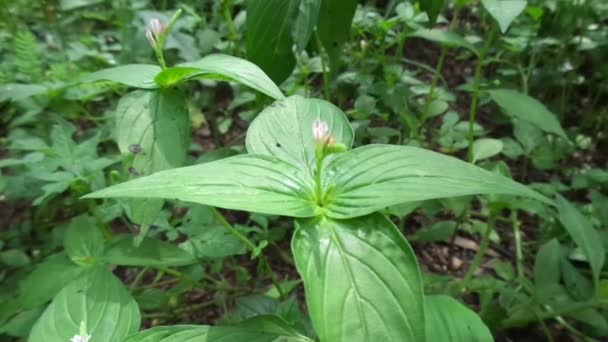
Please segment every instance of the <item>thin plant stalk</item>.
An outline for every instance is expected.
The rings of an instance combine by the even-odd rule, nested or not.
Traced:
[[[479,268],[489,246],[490,236],[496,221],[496,214],[493,209],[489,217],[487,224],[486,230],[485,230],[478,250],[461,284],[466,288],[467,288],[473,276],[477,270]]]
[[[475,70],[472,98],[469,115],[468,150],[468,160],[472,162],[473,156],[473,150],[474,130],[476,118],[478,110],[479,94],[482,73],[483,71],[483,66],[486,58],[492,45],[496,30],[496,25],[492,23],[492,27],[486,39],[486,42],[479,54]]]

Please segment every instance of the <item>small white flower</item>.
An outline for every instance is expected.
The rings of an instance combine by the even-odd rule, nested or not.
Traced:
[[[312,130],[313,132],[313,136],[316,142],[321,143],[326,143],[328,139],[328,136],[329,128],[326,122],[325,122],[318,119],[313,122]]]
[[[75,336],[71,338],[70,342],[89,342],[91,337],[91,335],[75,335]]]

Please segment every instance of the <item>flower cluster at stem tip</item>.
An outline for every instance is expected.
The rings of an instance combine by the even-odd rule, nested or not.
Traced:
[[[154,18],[149,21],[148,27],[145,33],[146,37],[153,48],[157,48],[157,42],[160,41],[161,37],[167,29],[167,25],[163,24],[159,19]]]
[[[334,153],[338,153],[346,151],[346,146],[340,143],[336,143],[334,136],[329,133],[329,128],[328,124],[324,121],[318,119],[313,122],[312,127],[312,131],[316,146],[316,155],[318,160],[321,160],[328,155]]]

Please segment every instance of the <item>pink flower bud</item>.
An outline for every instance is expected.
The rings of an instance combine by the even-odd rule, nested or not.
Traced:
[[[318,119],[313,122],[313,124],[312,128],[314,140],[318,143],[325,143],[328,137],[329,128],[326,122],[325,122]]]
[[[156,48],[156,41],[154,37],[154,35],[150,29],[147,29],[145,33],[146,37],[150,44],[153,48]]]
[[[166,25],[160,22],[160,20],[156,18],[154,18],[149,21],[149,28],[152,32],[157,37],[165,31],[166,27]]]

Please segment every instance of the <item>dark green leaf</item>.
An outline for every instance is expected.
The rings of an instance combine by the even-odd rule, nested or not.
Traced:
[[[296,21],[293,28],[293,37],[297,51],[303,51],[306,47],[315,30],[319,18],[319,14],[322,0],[300,0],[297,17]]]
[[[426,341],[431,342],[488,342],[495,341],[490,331],[478,315],[474,312],[454,299],[450,297],[442,295],[431,295],[425,297],[426,321]]]
[[[196,259],[192,255],[180,248],[169,243],[151,238],[145,238],[138,247],[134,246],[132,237],[122,237],[109,246],[103,258],[107,263],[119,265],[134,266],[158,266],[165,267],[190,265],[196,263]]]
[[[367,145],[341,154],[324,167],[323,184],[326,191],[325,202],[328,215],[335,218],[346,218],[364,215],[389,206],[404,202],[417,201],[436,198],[460,196],[475,194],[500,194],[530,197],[551,204],[551,200],[512,180],[480,168],[460,160],[430,151],[414,147],[387,145]]]
[[[230,80],[238,82],[278,100],[285,97],[276,84],[266,75],[262,69],[249,61],[239,58],[227,55],[217,54],[211,54],[198,61],[186,63],[179,65],[182,67],[192,68],[197,71],[188,76],[189,79],[196,78],[202,78],[224,80]]]
[[[297,16],[300,0],[247,0],[246,5],[247,16],[246,25],[246,38],[248,59],[259,66],[269,75],[272,80],[278,84],[282,83],[292,72],[296,62],[292,49],[294,43],[292,35],[292,26]]]
[[[419,1],[421,9],[427,13],[431,25],[434,25],[445,4],[446,0],[421,0]]]
[[[568,141],[568,138],[555,114],[550,111],[539,101],[531,97],[513,90],[505,89],[497,89],[488,91],[493,101],[497,103],[508,116],[528,122],[548,133],[555,134]]]
[[[308,307],[312,321],[321,341],[344,342],[371,341],[424,341],[424,316],[422,282],[415,256],[409,245],[390,221],[381,215],[375,214],[350,220],[333,220],[324,218],[298,222],[298,228],[292,241],[292,248],[297,268],[304,282]]]
[[[556,201],[559,211],[559,220],[586,257],[590,265],[594,275],[594,280],[599,280],[599,275],[604,265],[606,251],[605,251],[601,241],[601,237],[591,224],[573,205],[559,194]]]
[[[164,171],[104,189],[86,196],[92,198],[124,197],[176,199],[229,209],[244,210],[262,213],[300,217],[309,217],[317,214],[315,203],[311,200],[314,196],[314,183],[304,171],[275,157],[260,155],[241,155],[194,166]]]
[[[319,37],[331,61],[332,69],[332,73],[336,73],[343,46],[344,43],[349,39],[352,22],[357,6],[358,0],[323,0],[321,4],[318,27]]]
[[[562,255],[561,251],[561,247],[559,243],[556,239],[552,239],[541,247],[538,252],[535,260],[534,269],[534,279],[537,290],[540,292],[559,283],[560,279],[560,263]]]

